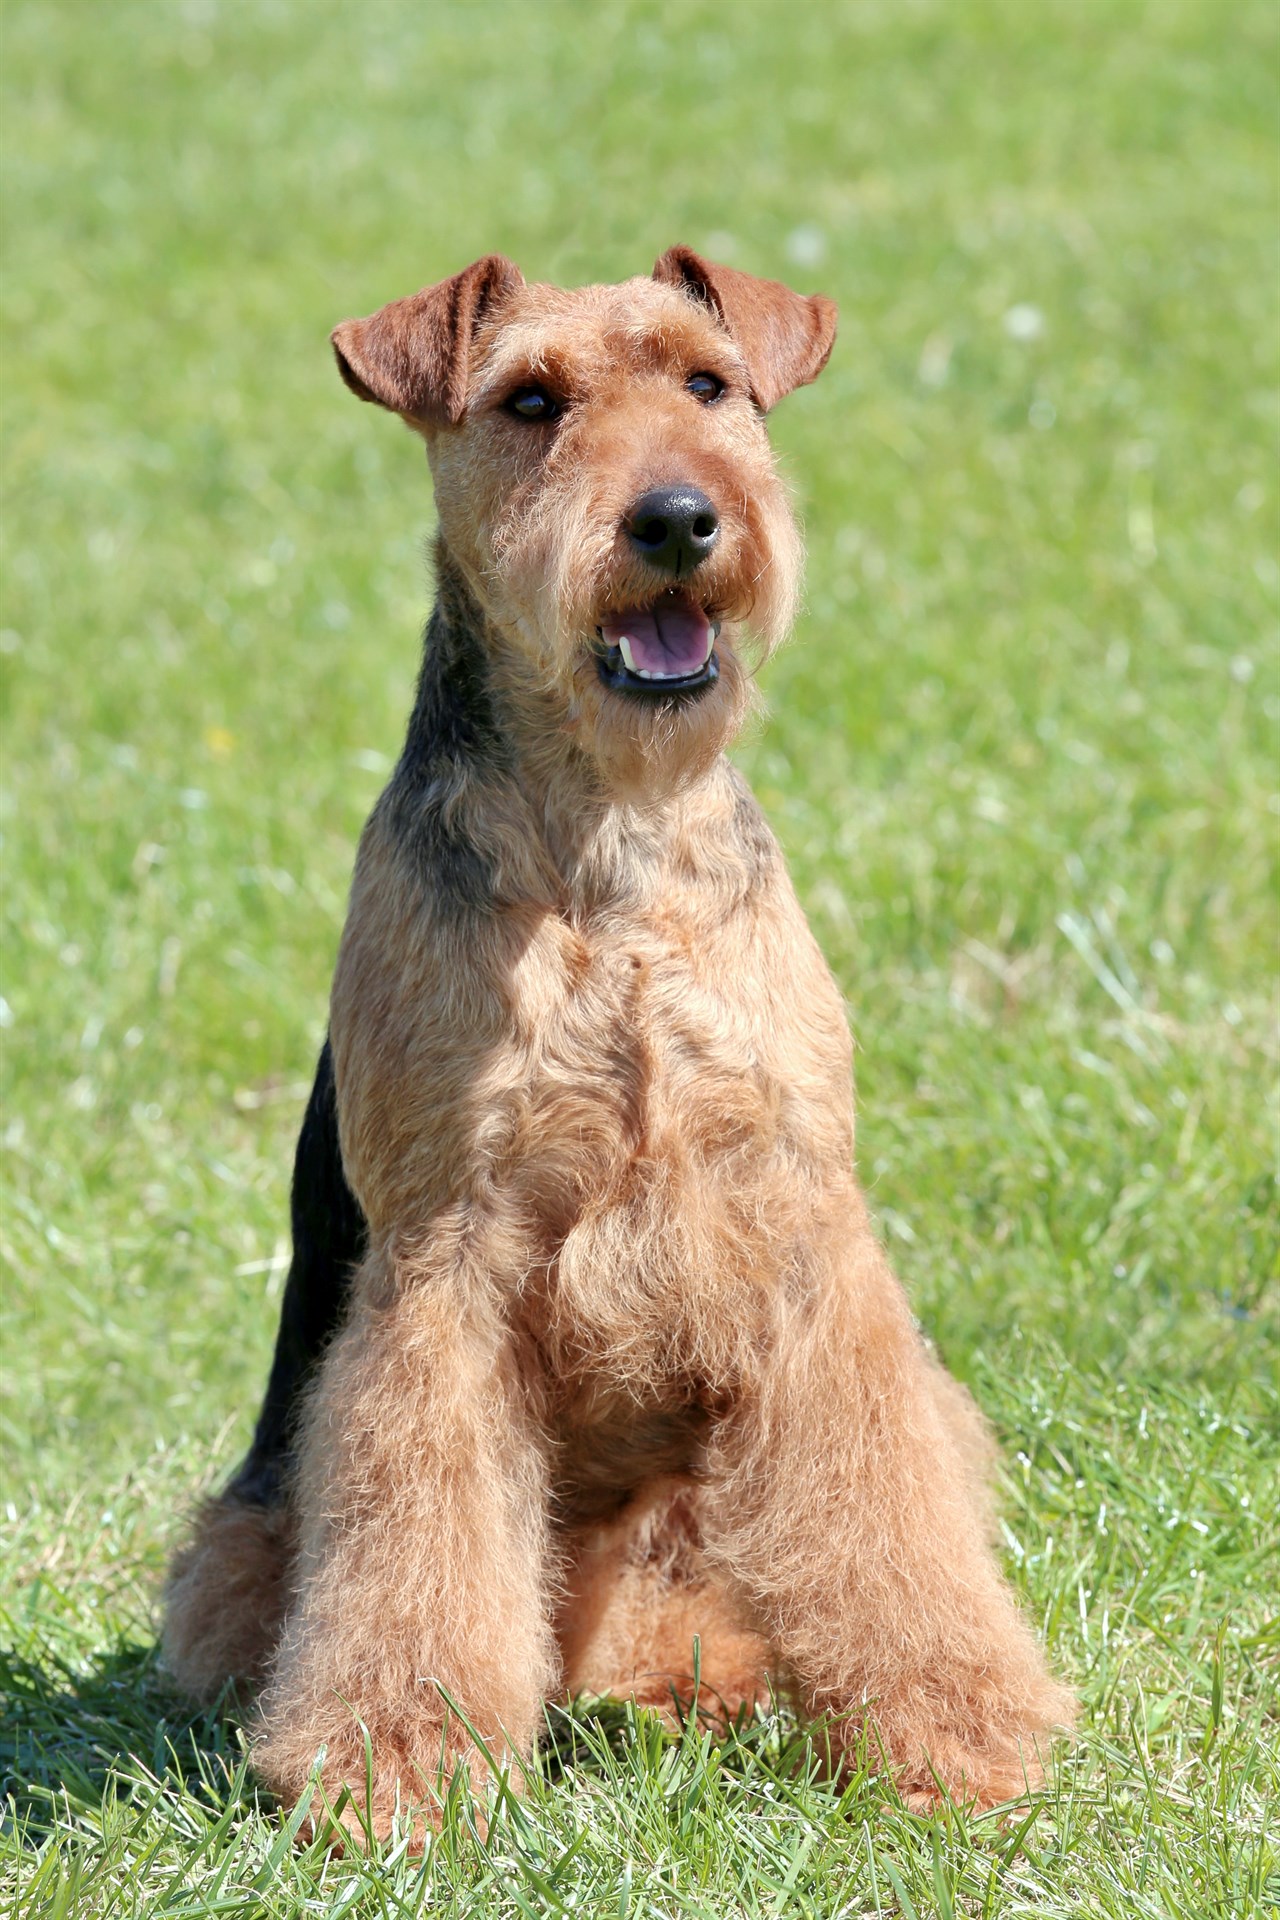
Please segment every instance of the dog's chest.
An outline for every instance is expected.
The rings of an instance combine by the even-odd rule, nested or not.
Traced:
[[[721,917],[697,916],[697,898],[627,918],[615,914],[592,924],[549,916],[512,973],[513,1109],[523,1121],[511,1134],[511,1174],[566,1223],[612,1208],[639,1224],[707,1219],[728,1204],[749,1213],[776,1201],[778,1184],[815,1166],[850,1161],[852,1120],[848,1036],[838,995],[788,887]]]
[[[723,1355],[703,1355],[708,1327],[755,1328],[811,1216],[815,1198],[850,1166],[851,1128],[846,1031],[835,991],[811,941],[794,956],[784,992],[768,914],[691,929],[688,920],[671,913],[595,927],[549,922],[512,975],[512,1015],[523,1079],[511,1089],[509,1156],[499,1176],[523,1217],[540,1223],[544,1253],[523,1286],[528,1323],[545,1350],[553,1378],[580,1382],[588,1401],[600,1373],[645,1384],[667,1417],[692,1377],[717,1379],[727,1371]],[[570,1425],[595,1421],[579,1411],[565,1413]],[[687,1408],[678,1425],[686,1445]]]
[[[771,1043],[767,1013],[750,989],[748,956],[739,953],[734,973],[718,974],[715,951],[698,953],[688,931],[678,925],[617,924],[581,930],[562,922],[554,925],[514,975],[512,1008],[518,1055],[527,1075],[519,1096],[539,1122],[536,1152],[540,1158],[556,1143],[571,1143],[582,1186],[600,1193],[638,1163],[664,1156],[706,1164],[747,1128],[758,1141],[771,1132],[781,1097],[781,1064]]]
[[[727,897],[701,877],[653,890],[631,910],[569,911],[531,902],[472,919],[425,921],[414,892],[393,886],[375,840],[365,849],[335,982],[332,1027],[344,1166],[374,1232],[394,1230],[460,1203],[487,1211],[496,1204],[529,1235],[529,1264],[546,1262],[572,1234],[589,1232],[671,1260],[685,1258],[690,1239],[728,1212],[757,1218],[789,1211],[782,1188],[803,1187],[811,1169],[848,1167],[852,1132],[848,1037],[838,996],[783,874]]]

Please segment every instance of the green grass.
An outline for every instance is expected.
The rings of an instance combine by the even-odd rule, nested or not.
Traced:
[[[22,4],[7,20],[3,717],[4,1098],[3,1743],[10,1802],[0,1841],[0,1914],[600,1915],[1252,1917],[1280,1906],[1276,954],[1279,736],[1275,25],[1263,0],[1045,0],[816,0],[806,6],[544,0],[537,6],[275,0]],[[844,318],[832,368],[775,419],[810,537],[810,599],[796,644],[767,671],[770,719],[739,753],[781,837],[859,1033],[860,1167],[921,1319],[1001,1432],[1009,1570],[1087,1705],[1083,1732],[1029,1823],[909,1817],[869,1778],[836,1792],[784,1716],[718,1743],[694,1727],[677,1743],[615,1711],[561,1717],[522,1806],[503,1805],[484,1844],[459,1805],[429,1861],[324,1862],[254,1797],[233,1717],[187,1717],[155,1670],[153,1613],[165,1553],[193,1491],[229,1469],[262,1386],[283,1273],[288,1161],[316,1048],[356,834],[400,741],[425,605],[426,478],[416,443],[343,393],[324,342],[331,324],[500,248],[535,278],[619,278],[676,241],[837,296]]]

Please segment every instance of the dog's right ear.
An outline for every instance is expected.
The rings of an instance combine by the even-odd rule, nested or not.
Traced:
[[[465,410],[470,349],[477,325],[496,304],[525,284],[519,269],[503,256],[490,254],[452,278],[391,303],[368,318],[346,320],[333,330],[331,340],[343,380],[360,399],[380,404],[416,424],[458,424]]]

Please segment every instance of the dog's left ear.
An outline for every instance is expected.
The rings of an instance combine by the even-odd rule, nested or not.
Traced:
[[[789,392],[814,380],[824,367],[834,344],[837,322],[836,304],[822,295],[801,296],[783,284],[708,262],[685,246],[674,246],[656,262],[653,279],[679,287],[712,311],[735,340],[745,359],[757,404],[766,412]]]
[[[491,255],[479,260],[454,277],[393,302],[368,318],[343,321],[330,337],[343,380],[359,398],[382,405],[416,424],[458,424],[465,410],[471,341],[478,324],[496,303],[525,284],[519,269],[503,256]]]

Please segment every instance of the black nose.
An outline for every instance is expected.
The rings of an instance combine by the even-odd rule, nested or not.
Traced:
[[[650,490],[634,503],[626,522],[627,533],[635,548],[654,565],[678,577],[692,572],[711,552],[719,535],[719,520],[711,500],[697,488],[679,485]]]

